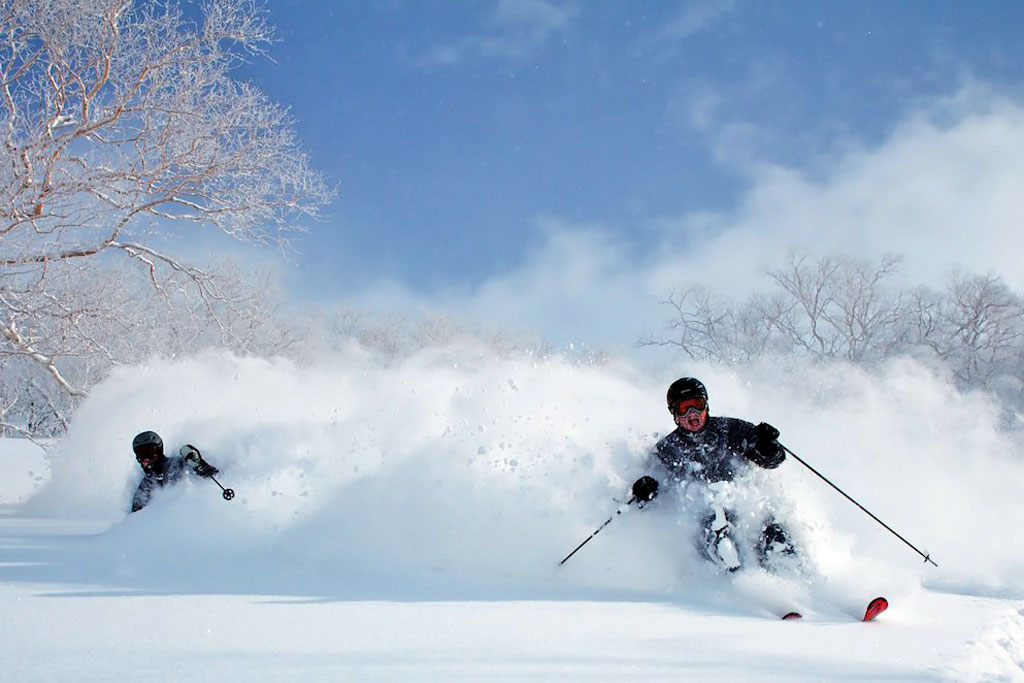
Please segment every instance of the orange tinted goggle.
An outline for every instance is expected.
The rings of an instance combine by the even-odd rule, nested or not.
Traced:
[[[699,412],[704,412],[707,408],[707,402],[704,398],[696,397],[695,398],[685,399],[679,402],[673,406],[673,412],[678,415],[682,415],[692,408]]]

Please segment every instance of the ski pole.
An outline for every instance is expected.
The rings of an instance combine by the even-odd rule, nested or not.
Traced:
[[[611,523],[616,516],[622,513],[623,509],[620,507],[615,513],[582,542],[559,563],[559,567],[562,565],[602,530]],[[626,504],[626,508],[638,499],[633,495]]]
[[[236,493],[230,488],[225,488],[213,475],[209,475],[208,478],[214,481],[222,490],[222,495],[225,500],[229,501],[233,499]]]
[[[924,553],[912,544],[854,499],[787,447],[781,444],[783,450],[845,497],[896,537],[924,558],[924,561],[938,567],[937,563],[932,560],[929,554]]]

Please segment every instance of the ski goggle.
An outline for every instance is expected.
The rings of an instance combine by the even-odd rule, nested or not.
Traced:
[[[706,399],[699,397],[685,399],[675,404],[672,408],[673,413],[677,415],[685,415],[690,409],[700,412],[704,412],[707,408],[707,403]]]
[[[135,451],[136,460],[140,462],[144,460],[151,460],[159,456],[162,450],[161,446],[157,444],[142,444]]]

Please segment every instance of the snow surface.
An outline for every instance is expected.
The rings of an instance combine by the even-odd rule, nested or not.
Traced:
[[[999,410],[981,394],[960,395],[946,381],[911,361],[895,361],[877,371],[767,364],[739,373],[703,365],[675,368],[657,377],[626,364],[582,368],[561,360],[501,359],[469,342],[395,363],[353,348],[313,367],[218,354],[120,369],[89,396],[66,437],[44,452],[22,440],[0,439],[0,648],[4,681],[218,680],[617,680],[1024,680],[1024,554],[1017,529],[1024,515],[1024,453],[1019,438],[999,430]],[[777,470],[755,474],[758,496],[739,488],[726,492],[738,509],[753,516],[770,510],[792,528],[808,559],[805,573],[770,576],[755,568],[720,577],[692,555],[690,510],[665,496],[643,510],[620,505],[654,441],[673,426],[662,404],[663,389],[678,373],[700,376],[710,388],[712,412],[776,424],[784,443],[938,562],[935,569],[792,459]],[[157,430],[171,449],[187,442],[198,446],[238,497],[226,502],[213,482],[197,479],[163,492],[141,513],[125,516],[140,473],[129,449],[135,432]],[[889,596],[892,608],[870,625],[855,621],[869,598]],[[615,520],[563,566],[557,562],[611,515]],[[806,619],[782,622],[777,617],[795,607]]]

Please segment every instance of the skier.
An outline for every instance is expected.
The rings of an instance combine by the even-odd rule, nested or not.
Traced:
[[[742,563],[735,537],[735,512],[713,502],[713,496],[708,495],[717,482],[730,482],[753,466],[774,470],[785,460],[785,451],[777,440],[780,432],[767,423],[754,424],[735,418],[708,415],[708,395],[704,385],[697,379],[685,377],[672,383],[667,392],[667,406],[678,428],[657,442],[647,462],[653,473],[673,484],[672,490],[677,492],[694,484],[704,494],[709,507],[702,516],[696,541],[698,549],[706,559],[729,571],[738,570]],[[796,554],[789,534],[778,522],[770,518],[763,521],[757,546],[757,556],[761,565],[770,569],[774,557]],[[659,489],[658,476],[640,477],[633,485],[632,492],[641,505],[654,499]]]
[[[154,491],[178,482],[187,473],[186,464],[191,464],[193,473],[202,477],[210,477],[217,474],[219,470],[206,462],[195,448],[189,445],[182,447],[180,456],[165,457],[163,450],[163,442],[160,436],[152,431],[145,431],[135,437],[132,444],[136,459],[145,474],[137,488],[133,499],[131,512],[139,511],[149,503]]]

